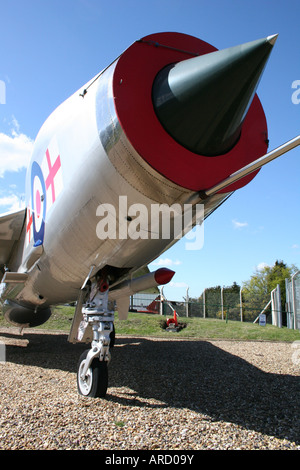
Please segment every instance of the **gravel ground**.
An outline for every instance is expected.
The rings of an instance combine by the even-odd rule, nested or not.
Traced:
[[[76,367],[79,356],[86,346],[68,344],[66,334],[51,333],[31,330],[17,339],[9,339],[5,331],[0,329],[0,342],[6,342],[6,362],[0,364],[1,383],[0,398],[0,450],[40,449],[175,450],[263,450],[300,450],[300,387],[300,367],[292,344],[260,342],[208,341],[178,340],[172,336],[168,339],[117,337],[109,369],[109,386],[106,399],[85,398],[78,395],[76,384]]]

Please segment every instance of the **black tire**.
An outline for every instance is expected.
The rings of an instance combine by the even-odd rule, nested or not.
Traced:
[[[110,348],[113,348],[115,344],[115,328],[113,324],[113,330],[110,334]]]
[[[85,380],[81,379],[80,374],[85,362],[89,350],[85,350],[82,354],[79,359],[78,363],[77,374],[77,387],[79,394],[83,395],[83,396],[96,398],[97,397],[104,398],[106,395],[108,384],[108,370],[106,361],[99,361],[99,358],[94,358],[90,366]]]

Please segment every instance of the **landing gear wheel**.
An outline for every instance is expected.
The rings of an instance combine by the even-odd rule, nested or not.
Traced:
[[[81,395],[94,398],[99,397],[103,398],[105,397],[108,385],[108,376],[107,361],[101,361],[97,358],[93,359],[91,364],[84,379],[81,376],[81,372],[84,366],[87,354],[88,354],[89,350],[85,350],[81,355],[78,363],[77,376],[77,385],[78,391]]]
[[[110,334],[110,348],[113,348],[115,344],[115,328],[113,324],[113,330]]]

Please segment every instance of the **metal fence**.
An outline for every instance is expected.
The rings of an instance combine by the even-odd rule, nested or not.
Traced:
[[[286,300],[287,322],[287,327],[292,329],[296,329],[300,330],[300,271],[298,271],[292,276],[291,280],[286,279]]]
[[[189,317],[212,318],[221,319],[226,321],[231,320],[246,322],[253,322],[265,321],[270,324],[280,327],[285,326],[292,329],[300,329],[300,271],[295,274],[291,280],[286,280],[286,303],[283,307],[281,304],[281,297],[279,284],[271,293],[268,301],[255,303],[255,299],[251,300],[251,304],[243,299],[243,292],[241,286],[232,286],[229,288],[218,287],[205,289],[198,299],[189,299],[188,295],[181,300],[170,300],[165,298],[161,289],[160,294],[144,294],[142,293],[131,296],[130,311],[159,314],[169,316],[173,316],[174,309],[179,317]]]
[[[254,321],[257,316],[264,306],[251,310],[251,315],[246,309],[241,306],[240,299],[240,292],[233,293],[225,291],[227,290],[220,288],[212,290],[208,289],[204,291],[198,300],[192,299],[173,300],[165,299],[164,295],[150,294],[136,294],[131,297],[130,308],[131,311],[150,313],[154,313],[168,316],[173,315],[173,308],[180,317],[190,317],[213,318],[228,320]]]
[[[206,289],[197,300],[187,298],[180,300],[166,299],[162,294],[136,294],[131,297],[130,308],[131,311],[150,313],[155,313],[168,316],[173,315],[173,308],[180,317],[190,317],[213,318],[226,320],[249,321],[254,321],[259,314],[263,309],[265,305],[260,305],[254,308],[248,309],[241,301],[241,295],[240,290],[234,292],[221,288]]]

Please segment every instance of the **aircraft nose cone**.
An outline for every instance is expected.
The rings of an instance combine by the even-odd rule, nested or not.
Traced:
[[[266,38],[189,59],[167,66],[159,72],[153,84],[152,97],[154,107],[157,117],[167,132],[181,145],[195,153],[207,156],[217,156],[228,152],[235,144],[239,138],[243,122],[256,91],[260,79],[278,35],[274,35]]]

